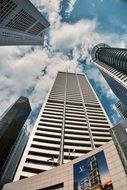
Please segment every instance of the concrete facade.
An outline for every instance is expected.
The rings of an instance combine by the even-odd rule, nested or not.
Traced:
[[[5,45],[42,45],[44,40],[43,37],[43,30],[49,26],[48,22],[34,6],[29,0],[21,0],[23,1],[15,0],[2,0],[0,1],[1,5],[0,30],[0,45],[4,46]]]
[[[55,185],[57,189],[62,190],[73,190],[74,188],[74,183],[73,168],[74,164],[78,163],[78,162],[91,156],[103,150],[105,155],[106,160],[109,171],[110,176],[113,184],[113,189],[116,190],[126,190],[127,188],[127,177],[120,159],[113,141],[110,141],[104,145],[74,160],[62,165],[48,171],[44,172],[32,177],[18,181],[8,184],[4,186],[3,190],[48,190],[55,189]],[[62,185],[60,185],[63,184],[63,188]]]
[[[32,176],[40,173],[67,162],[87,153],[111,140],[110,132],[109,132],[111,125],[109,120],[101,104],[86,77],[82,74],[59,72],[51,89],[43,105],[30,137],[15,176],[14,181]]]

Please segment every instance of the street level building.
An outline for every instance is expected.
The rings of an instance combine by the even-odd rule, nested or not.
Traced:
[[[127,189],[127,176],[121,160],[118,153],[113,141],[111,141],[98,148],[82,156],[67,163],[47,171],[34,176],[11,183],[5,185],[3,189],[4,190],[56,190],[54,189],[61,190],[96,190],[94,189],[101,190],[122,190],[120,189],[125,190]],[[89,164],[90,164],[89,160],[93,159],[94,156],[94,164],[92,161],[90,172],[89,169]],[[94,169],[95,171],[96,177],[94,174]],[[93,174],[89,177],[90,176],[88,175],[92,173]],[[98,184],[101,182],[101,183],[100,187]]]
[[[111,129],[110,128],[111,135],[115,144],[119,155],[121,159],[122,163],[124,167],[124,169],[127,175],[127,150],[126,152],[127,148],[127,119],[124,120],[124,121]]]
[[[115,105],[120,115],[123,119],[127,119],[127,105],[125,105],[120,101],[118,101]]]
[[[95,46],[92,51],[92,59],[96,64],[98,68],[111,88],[114,93],[118,98],[124,105],[127,105],[127,49],[117,48],[112,48],[109,46],[105,44],[99,44]]]
[[[7,164],[8,156],[10,156],[11,151],[22,128],[31,110],[30,104],[29,103],[28,98],[21,96],[12,106],[8,108],[6,112],[4,113],[0,121],[0,177],[1,177],[5,169]],[[18,158],[19,154],[18,156],[17,154],[17,160]]]
[[[111,125],[109,120],[101,104],[89,82],[87,78],[82,74],[59,72],[54,82],[52,87],[49,92],[41,109],[25,150],[18,168],[15,176],[14,181],[25,178],[33,176],[37,174],[51,169],[55,167],[87,153],[111,140],[111,137],[109,132]]]
[[[29,0],[21,0],[23,1],[17,0],[1,0],[0,3],[0,45],[42,45],[44,40],[43,37],[43,30],[49,26],[48,22],[34,6]]]

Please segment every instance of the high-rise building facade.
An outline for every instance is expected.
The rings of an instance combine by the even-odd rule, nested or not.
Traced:
[[[17,138],[28,116],[31,110],[31,109],[28,98],[21,96],[5,113],[0,121],[0,177],[3,173],[7,163],[6,162],[14,144],[15,144]]]
[[[110,128],[112,138],[114,142],[117,149],[119,155],[121,159],[121,161],[124,167],[124,169],[127,175],[127,150],[126,152],[127,148],[127,119],[124,120],[124,121],[111,129]]]
[[[30,132],[29,127],[30,126],[24,125],[21,130],[12,148],[11,149],[11,150],[8,156],[4,165],[5,165],[4,169],[0,178],[0,181],[1,185],[2,185],[6,183],[12,182],[17,168],[21,158],[26,145],[29,137]]]
[[[29,0],[21,0],[23,1],[15,0],[1,0],[0,3],[0,9],[1,13],[0,18],[0,45],[42,45],[44,40],[43,39],[43,30],[49,26],[48,22],[34,6]]]
[[[52,168],[67,162],[88,152],[98,147],[111,140],[109,130],[111,126],[110,122],[100,102],[91,86],[86,77],[82,74],[69,73],[63,72],[59,72],[51,89],[48,94],[46,99],[42,107],[38,117],[25,150],[18,168],[15,176],[14,181],[28,177],[32,176],[41,172],[52,169]]]
[[[6,184],[3,189],[4,190],[126,190],[127,188],[127,182],[126,165],[123,164],[122,161],[124,157],[119,157],[116,147],[113,141],[111,140],[111,141],[106,143],[102,146],[84,155],[65,164],[57,167],[53,169],[25,179],[13,182],[13,183]],[[126,135],[124,140],[124,145],[123,147],[126,154],[127,156],[127,135]],[[115,127],[111,128],[114,129]],[[120,134],[119,132],[117,135]],[[121,137],[120,140],[122,140]],[[125,161],[127,160],[126,158]]]
[[[115,105],[120,115],[123,119],[127,119],[127,106],[125,105],[120,101],[118,101]]]
[[[95,46],[92,51],[92,60],[97,63],[96,64],[98,68],[101,72],[104,77],[114,93],[124,105],[127,105],[127,49],[113,48],[105,44],[99,44]]]

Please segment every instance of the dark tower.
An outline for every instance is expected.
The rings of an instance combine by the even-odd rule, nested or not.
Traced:
[[[0,121],[0,175],[1,177],[3,170],[4,172],[5,164],[6,160],[9,155],[10,152],[21,130],[31,110],[31,109],[28,98],[24,97],[21,96],[4,114],[4,115]]]

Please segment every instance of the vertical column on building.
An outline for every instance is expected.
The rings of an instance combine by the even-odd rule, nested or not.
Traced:
[[[65,84],[64,99],[63,115],[62,127],[61,132],[61,138],[60,147],[60,151],[58,161],[58,165],[62,165],[63,164],[64,154],[64,141],[65,127],[65,120],[66,106],[66,97],[67,83],[67,74],[66,72]]]
[[[90,140],[92,149],[95,149],[94,140],[93,139],[91,130],[89,121],[87,112],[84,99],[83,96],[82,90],[80,84],[79,79],[77,73],[76,75],[78,84],[81,96],[84,110],[85,115],[88,129],[89,133]]]

